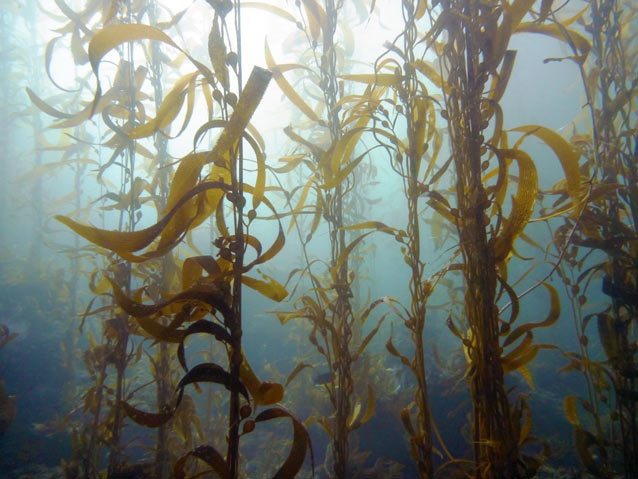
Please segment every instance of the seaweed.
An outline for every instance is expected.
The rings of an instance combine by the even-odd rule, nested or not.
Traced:
[[[623,469],[626,477],[636,476],[636,223],[638,219],[635,122],[635,7],[618,2],[592,2],[573,16],[552,1],[401,0],[400,5],[373,1],[303,0],[290,4],[208,0],[174,13],[158,2],[88,2],[78,10],[60,0],[45,14],[58,24],[44,47],[44,67],[50,83],[64,95],[48,96],[38,84],[26,88],[37,154],[20,180],[33,188],[34,215],[30,257],[39,264],[48,245],[69,254],[68,317],[83,303],[79,329],[88,341],[81,358],[90,377],[61,426],[72,432],[73,457],[63,464],[67,477],[195,477],[208,473],[230,478],[273,470],[276,478],[301,476],[311,444],[307,427],[314,423],[329,442],[324,467],[335,478],[384,473],[385,459],[377,455],[366,469],[367,452],[358,452],[358,436],[391,409],[419,477],[531,478],[552,453],[534,425],[535,366],[546,352],[563,346],[538,340],[539,332],[562,321],[571,309],[580,350],[566,351],[564,372],[578,370],[585,376],[586,394],[566,394],[562,407],[584,470],[601,478]],[[513,37],[542,35],[568,49],[564,56],[544,59],[546,63],[566,62],[580,74],[592,131],[579,132],[587,120],[575,119],[571,139],[544,124],[512,125],[504,100],[523,55],[513,49]],[[246,348],[245,286],[274,302],[289,301],[274,312],[301,354],[284,374],[273,364],[251,364],[254,351]],[[262,52],[268,70],[256,68],[244,82],[242,17],[247,8],[280,18],[292,33],[282,50],[269,39]],[[271,137],[251,124],[272,77],[290,110],[291,124],[275,134],[289,140],[276,166],[266,159]],[[72,179],[74,192],[49,205],[57,221],[74,233],[72,242],[53,242],[41,213],[42,185],[58,171]],[[403,294],[395,299],[379,289],[383,278],[366,278],[380,236],[396,247],[399,261],[382,267],[400,272]],[[374,22],[392,7],[401,13],[400,26],[372,42],[372,66],[358,61],[360,41],[350,28]],[[467,425],[461,432],[442,427],[441,397],[462,392],[470,399],[447,411]],[[292,441],[277,441],[265,425],[276,419],[290,419]],[[67,52],[77,71],[72,86],[57,76],[57,60]],[[554,163],[558,179],[550,190],[544,190],[541,164]],[[184,23],[203,12],[210,16],[204,33]],[[79,333],[65,339],[66,361],[74,362]],[[265,267],[285,256],[291,270],[271,275]],[[443,334],[454,341],[454,351],[427,346]],[[384,215],[383,198],[373,198],[379,187],[392,199],[392,212]],[[53,118],[49,129],[42,133],[38,111]],[[142,461],[131,457],[139,444],[151,451]],[[547,303],[543,311],[529,304],[532,293]],[[406,370],[410,383],[397,378],[391,364]],[[550,244],[533,223],[543,223],[552,236]],[[83,192],[93,178],[100,192]],[[85,296],[81,276],[86,275],[90,297]],[[239,445],[255,447],[243,457]],[[308,413],[304,423],[292,411]],[[5,330],[0,345],[12,338]]]
[[[634,477],[638,471],[636,459],[636,367],[635,326],[636,310],[635,297],[637,272],[635,259],[636,237],[636,154],[638,146],[634,132],[636,80],[630,72],[635,71],[635,41],[631,20],[637,14],[634,7],[618,2],[603,3],[592,1],[580,21],[591,37],[591,59],[588,63],[576,61],[591,119],[591,130],[583,134],[574,133],[572,140],[584,153],[587,160],[582,172],[589,177],[588,199],[579,217],[567,218],[564,225],[555,232],[555,237],[562,237],[568,229],[572,238],[572,247],[561,275],[573,305],[576,330],[580,351],[566,353],[569,362],[564,371],[576,369],[583,374],[587,385],[587,396],[570,396],[565,399],[565,414],[574,428],[574,441],[577,452],[585,468],[596,477],[605,477],[613,471],[624,470],[624,477]],[[589,306],[592,289],[601,291],[606,296],[605,307],[595,306],[595,312],[584,315],[583,311]],[[590,349],[590,340],[595,336],[602,347],[604,359],[596,360]],[[566,38],[573,52],[578,48],[573,40]],[[598,327],[593,333],[588,326],[593,323]]]

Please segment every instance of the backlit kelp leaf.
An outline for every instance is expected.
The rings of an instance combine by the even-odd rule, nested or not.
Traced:
[[[159,413],[153,413],[145,412],[132,406],[125,401],[120,401],[120,404],[124,412],[131,420],[140,425],[150,428],[157,428],[169,421],[174,416],[174,411]]]
[[[255,155],[255,160],[257,165],[257,169],[252,194],[252,209],[256,210],[263,200],[266,189],[266,159],[263,147],[260,143],[259,139],[254,138],[251,134],[244,132],[243,137],[251,147]]]
[[[386,316],[387,315],[383,315],[378,322],[375,328],[372,329],[361,342],[355,353],[352,356],[352,361],[356,361],[360,356],[363,352],[367,346],[374,337],[378,331]],[[364,320],[361,321],[363,325]],[[384,301],[382,300],[376,300],[379,301]]]
[[[271,382],[261,382],[257,376],[244,355],[240,368],[240,378],[242,382],[246,387],[254,401],[256,405],[269,405],[277,403],[281,401],[284,395],[284,388],[280,384]]]
[[[535,0],[514,0],[513,4],[505,4],[503,18],[495,33],[491,37],[490,41],[491,43],[488,54],[486,56],[485,63],[489,71],[493,71],[502,61],[506,53],[511,37],[523,18],[530,10],[535,2]]]
[[[230,479],[230,471],[228,465],[223,456],[213,447],[209,445],[202,445],[191,451],[177,460],[173,468],[173,477],[176,479],[185,479],[186,475],[185,468],[187,459],[193,457],[201,460],[208,464],[221,479]]]
[[[182,275],[181,279],[183,291],[193,286],[201,277],[203,271],[207,272],[209,276],[206,280],[209,281],[213,281],[221,275],[223,271],[216,259],[211,256],[199,256],[186,258],[182,266]]]
[[[616,320],[612,315],[603,312],[597,315],[597,320],[598,334],[606,356],[611,361],[617,361],[621,354],[621,348],[618,341],[618,336],[614,324]]]
[[[280,157],[278,160],[279,162],[284,163],[283,166],[277,167],[271,167],[271,169],[277,173],[283,174],[292,171],[297,168],[300,163],[305,160],[309,156],[306,154],[296,154]]]
[[[266,275],[263,277],[268,281],[264,281],[244,275],[242,277],[242,284],[243,284],[257,291],[266,297],[275,301],[279,302],[285,299],[288,293],[282,285],[273,278]]]
[[[89,44],[88,52],[91,65],[94,73],[97,79],[97,86],[95,96],[89,112],[89,118],[96,111],[102,92],[99,76],[99,68],[100,62],[106,54],[120,45],[125,42],[143,40],[145,39],[150,40],[160,41],[169,45],[177,49],[185,55],[210,83],[214,83],[214,76],[210,69],[192,57],[178,46],[169,36],[162,31],[152,26],[141,24],[117,24],[105,28],[96,32]]]
[[[136,317],[135,319],[142,329],[152,337],[157,340],[162,342],[175,343],[181,344],[184,336],[184,331],[165,326],[155,320],[148,317]]]
[[[557,322],[560,316],[561,309],[559,296],[555,288],[548,283],[544,282],[541,284],[548,290],[550,297],[550,310],[545,320],[538,322],[533,322],[524,324],[518,327],[511,332],[503,343],[503,348],[511,344],[515,341],[522,335],[527,333],[536,328],[543,327],[547,327],[551,326]]]
[[[436,128],[435,125],[435,113],[432,103],[428,108],[430,115],[428,122],[428,136],[430,137],[428,140],[428,151],[431,151],[430,156],[426,170],[423,175],[423,182],[427,181],[428,186],[434,185],[441,177],[451,162],[452,156],[446,161],[431,178],[430,175],[435,167],[438,163],[438,157],[442,144],[442,136]],[[432,144],[431,137],[434,137],[434,147],[430,148]]]
[[[229,174],[226,170],[216,167],[212,168],[217,180],[221,179],[224,183],[222,187],[208,191],[203,195],[192,196],[188,201],[182,201],[199,181],[201,171],[210,156],[206,153],[195,153],[186,156],[180,162],[171,184],[165,211],[169,211],[181,203],[181,207],[167,224],[162,232],[158,250],[162,250],[174,243],[186,230],[194,228],[200,224],[216,209],[218,204],[226,193],[230,190]]]
[[[222,157],[235,146],[241,136],[248,126],[251,118],[262,99],[268,85],[273,74],[269,71],[258,67],[254,67],[229,120],[228,123],[220,135],[211,153],[211,160],[214,164],[218,158]]]
[[[434,211],[444,218],[452,225],[456,225],[457,223],[456,217],[452,215],[451,208],[447,206],[441,201],[437,198],[431,195],[427,202],[427,204],[434,209]]]
[[[416,436],[415,430],[412,424],[410,412],[410,408],[403,408],[400,412],[400,417],[404,428],[411,438]]]
[[[426,134],[428,127],[427,116],[428,118],[428,109],[432,108],[431,102],[422,97],[417,97],[414,101],[412,109],[412,116],[409,120],[411,131],[409,135],[411,140],[411,147],[413,151],[408,154],[416,161],[415,169],[416,177],[418,178],[420,167],[422,157],[425,151]],[[430,118],[435,118],[432,114]]]
[[[212,95],[211,86],[206,82],[202,82],[201,85],[202,94],[207,105],[208,119],[209,121],[213,119],[214,109],[214,99]]]
[[[417,5],[415,13],[415,19],[420,20],[423,16],[427,11],[428,4],[427,0],[417,0]]]
[[[386,343],[385,346],[389,353],[398,358],[402,361],[401,362],[412,370],[412,366],[411,363],[408,358],[400,353],[399,352],[394,345],[392,341],[392,337],[389,337],[389,338]]]
[[[185,204],[192,198],[211,189],[219,189],[226,190],[230,188],[226,185],[218,182],[205,182],[188,191],[177,203],[170,212],[154,225],[144,229],[131,232],[106,230],[85,225],[80,224],[65,216],[57,215],[53,217],[92,243],[120,254],[131,253],[142,249],[149,245],[164,229],[168,225],[172,218],[180,209]]]
[[[390,87],[397,86],[402,78],[393,73],[379,73],[377,74],[353,74],[339,75],[338,78],[350,81],[383,87]]]
[[[489,171],[486,175],[483,176],[482,181],[485,183],[496,174],[498,176],[495,184],[486,188],[488,192],[492,193],[494,197],[494,205],[492,211],[491,216],[498,214],[502,209],[506,197],[509,174],[510,158],[505,155],[506,149],[500,149],[496,148],[493,150],[496,155],[498,162],[498,167],[494,170]]]
[[[301,28],[301,25],[298,21],[292,14],[285,10],[279,7],[262,2],[241,2],[240,6],[243,8],[254,8],[261,9],[293,23]]]
[[[350,430],[355,430],[370,420],[374,413],[375,407],[375,397],[374,390],[371,384],[368,384],[368,392],[366,409],[362,417],[358,419],[359,413],[358,411],[353,411],[352,418],[349,424]],[[359,410],[361,406],[358,402]]]
[[[538,345],[531,344],[531,339],[529,343],[526,341],[517,347],[516,350],[502,358],[501,362],[503,370],[503,373],[507,373],[518,370],[521,367],[525,365],[534,359],[540,349]],[[528,336],[531,338],[531,334]]]
[[[372,229],[393,235],[396,235],[399,230],[395,228],[388,226],[382,222],[376,221],[367,221],[359,223],[342,227],[341,229],[346,230]]]
[[[283,131],[287,136],[294,141],[306,147],[309,151],[313,155],[318,158],[322,157],[326,151],[319,146],[295,133],[291,126],[286,126]],[[307,162],[307,166],[314,171],[314,164],[311,162]]]
[[[525,421],[520,429],[520,432],[518,440],[518,445],[520,446],[524,444],[527,440],[532,427],[532,416],[530,408],[526,401],[521,398],[520,403],[520,415],[524,415]],[[515,423],[515,424],[520,423],[520,417]],[[516,414],[516,411],[513,413]]]
[[[296,365],[296,366],[291,372],[288,376],[284,386],[287,387],[298,374],[306,368],[310,368],[314,367],[310,364],[302,362],[301,362]],[[285,324],[286,321],[283,321],[282,324]]]
[[[563,401],[563,405],[565,414],[565,416],[571,425],[578,426],[581,424],[580,423],[577,412],[576,403],[579,397],[575,395],[570,395],[565,397]]]
[[[578,204],[581,197],[582,187],[581,183],[580,170],[578,162],[580,156],[577,150],[566,140],[559,134],[548,128],[536,125],[527,125],[514,128],[509,131],[514,131],[523,132],[527,135],[534,135],[551,148],[559,160],[563,169],[567,183],[567,189],[573,204]]]
[[[163,100],[158,110],[155,118],[143,124],[136,127],[128,133],[128,138],[137,139],[147,137],[170,125],[180,112],[187,92],[186,87],[195,81],[200,72],[195,71],[180,78]]]
[[[355,422],[359,415],[362,407],[360,402],[357,402],[352,409],[351,415],[346,424],[348,429],[352,431],[352,426]]]
[[[258,394],[261,382],[250,365],[242,351],[242,361],[240,365],[240,378],[242,382],[246,387],[251,396],[255,399]]]
[[[325,190],[329,190],[335,188],[341,184],[352,172],[356,167],[363,159],[368,153],[364,153],[359,156],[353,160],[349,161],[345,167],[339,170],[328,178],[320,187]]]
[[[330,266],[330,271],[333,281],[336,281],[338,276],[338,272],[342,265],[348,258],[353,249],[366,237],[374,231],[370,231],[363,234],[356,238],[345,247],[341,252],[334,265]]]
[[[187,385],[200,382],[211,382],[222,385],[229,391],[235,391],[243,395],[248,402],[249,400],[248,391],[242,382],[236,380],[224,369],[220,366],[214,363],[200,363],[189,370],[187,374],[182,377],[177,386],[176,390],[183,390]]]
[[[306,318],[306,313],[302,310],[298,311],[294,311],[290,312],[282,311],[273,311],[282,325],[286,324],[288,322],[293,319]]]
[[[310,191],[315,185],[318,175],[314,174],[309,178],[304,185],[300,196],[297,202],[297,206],[291,211],[291,220],[287,231],[288,235],[291,232],[295,225],[297,216],[303,212],[304,210],[306,200]]]
[[[529,369],[525,366],[520,366],[517,370],[523,377],[526,382],[530,388],[534,391],[535,387],[532,375]]]
[[[54,79],[51,72],[51,65],[56,42],[64,37],[61,36],[59,37],[55,37],[48,42],[45,49],[45,70],[49,79],[54,86],[60,90],[66,92],[70,93],[74,93],[74,90],[70,90],[63,87],[58,83]]]
[[[332,150],[325,153],[321,160],[322,165],[326,163],[326,155],[329,160],[329,169],[324,176],[330,177],[338,174],[343,164],[348,163],[355,148],[362,134],[365,130],[365,126],[369,120],[370,116],[364,116],[358,120],[355,126],[343,134],[339,139]]]
[[[441,77],[440,72],[433,67],[429,62],[420,59],[416,59],[413,63],[413,66],[420,72],[428,78],[433,84],[439,88],[445,89],[444,82]]]
[[[504,93],[510,77],[514,65],[517,51],[513,50],[506,50],[500,71],[493,77],[493,81],[490,90],[489,99],[496,103],[500,101]]]
[[[101,60],[107,53],[123,43],[133,41],[147,39],[161,41],[181,50],[177,44],[167,35],[162,31],[152,26],[140,24],[117,24],[105,28],[96,32],[89,44],[88,52],[89,58],[93,71],[97,78],[97,87],[92,110],[93,112],[101,95],[101,87],[99,79],[99,65]]]
[[[517,26],[514,33],[534,33],[546,35],[566,43],[569,47],[573,49],[575,56],[569,57],[578,63],[583,64],[587,57],[591,49],[591,45],[588,39],[574,30],[566,28],[558,23],[550,23],[524,22]]]
[[[35,94],[29,87],[25,87],[25,89],[29,98],[34,105],[43,112],[55,118],[62,119],[67,119],[72,117],[73,115],[62,112],[52,107]]]
[[[253,261],[247,265],[246,265],[244,270],[247,271],[257,265],[262,264],[270,260],[280,252],[285,244],[285,235],[281,223],[278,219],[278,233],[276,239],[268,249]],[[276,214],[274,207],[270,201],[264,196],[263,203]],[[245,185],[246,191],[250,191],[249,185]]]
[[[185,357],[184,343],[187,337],[193,334],[199,334],[203,333],[212,335],[219,341],[227,345],[232,344],[232,339],[229,332],[220,324],[205,319],[201,319],[191,324],[186,330],[182,331],[182,339],[179,343],[178,350],[178,357],[180,364],[185,371],[188,371],[188,369]]]
[[[160,312],[165,308],[179,302],[185,302],[189,301],[200,302],[210,306],[220,312],[224,318],[230,318],[232,313],[227,300],[222,292],[217,289],[214,285],[208,285],[208,288],[202,286],[197,289],[192,289],[184,291],[174,296],[169,300],[153,305],[147,305],[134,301],[124,294],[115,281],[109,278],[113,289],[114,297],[119,307],[128,314],[137,318],[142,318],[150,316]]]
[[[327,28],[327,19],[326,12],[316,0],[302,0],[306,13],[310,29],[310,32],[314,42],[317,42],[323,29]]]
[[[71,51],[75,65],[82,65],[86,64],[89,60],[88,55],[83,46],[84,41],[79,34],[79,30],[75,29],[71,36]]]
[[[509,321],[502,323],[501,328],[501,336],[508,333],[511,329],[512,324],[514,323],[518,316],[520,309],[520,305],[518,296],[511,286],[507,282],[504,278],[499,275],[497,277],[501,286],[510,298],[510,302],[507,306],[511,306],[512,310]],[[500,314],[505,308],[498,312]]]
[[[273,77],[279,87],[289,100],[309,118],[314,121],[319,122],[319,118],[312,108],[307,104],[286,79],[280,69],[275,63],[268,45],[267,41],[265,41],[265,59],[268,67],[272,72]]]
[[[538,189],[538,177],[535,165],[531,158],[525,152],[515,149],[499,150],[499,153],[509,158],[517,160],[519,173],[518,188],[515,196],[512,197],[512,210],[505,226],[501,233],[493,241],[493,250],[496,261],[505,263],[512,250],[513,244],[530,220],[533,211]]]
[[[208,49],[209,55],[214,72],[217,78],[226,92],[230,86],[228,68],[226,64],[226,46],[222,37],[220,27],[219,17],[215,16],[212,27],[209,34],[208,41]]]
[[[292,446],[288,456],[284,463],[272,478],[274,479],[293,479],[300,470],[303,464],[308,448],[310,448],[311,466],[314,475],[314,458],[309,436],[303,424],[288,412],[280,408],[271,408],[261,412],[255,419],[256,423],[273,419],[289,417],[293,424],[293,437]]]
[[[260,384],[257,395],[255,396],[256,404],[259,405],[272,405],[278,403],[282,401],[284,397],[284,389],[282,385],[278,383],[270,382],[265,381]]]

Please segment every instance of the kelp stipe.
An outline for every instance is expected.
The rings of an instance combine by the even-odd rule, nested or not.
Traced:
[[[402,5],[404,24],[403,30],[393,43],[386,45],[388,52],[376,60],[374,73],[369,75],[344,75],[346,79],[367,83],[367,88],[356,107],[363,107],[372,112],[372,127],[368,130],[386,153],[392,169],[399,175],[407,202],[408,222],[405,230],[392,228],[381,222],[369,222],[358,225],[363,228],[371,228],[392,235],[400,246],[410,273],[408,284],[411,302],[409,308],[402,306],[393,298],[386,297],[384,300],[406,327],[415,346],[411,360],[394,345],[392,337],[387,340],[386,348],[389,353],[399,359],[416,379],[414,398],[417,414],[413,417],[409,406],[400,411],[401,419],[408,436],[410,455],[416,464],[419,477],[432,477],[434,471],[432,455],[440,450],[449,453],[439,434],[440,447],[435,449],[434,438],[436,428],[433,424],[426,375],[424,336],[427,303],[441,272],[430,279],[425,276],[425,264],[421,250],[422,241],[419,203],[424,195],[432,201],[441,197],[432,187],[449,166],[449,161],[439,169],[435,169],[441,145],[441,137],[435,126],[435,100],[429,95],[422,71],[429,66],[419,55],[417,44],[417,23],[425,13],[425,3],[403,0]],[[424,155],[429,150],[429,159]]]
[[[472,445],[474,452],[473,476],[478,478],[525,477],[533,475],[548,452],[533,457],[522,454],[522,447],[535,440],[530,434],[531,424],[530,410],[523,398],[511,404],[503,377],[509,371],[520,371],[529,382],[532,378],[525,366],[541,349],[555,346],[533,343],[533,329],[553,325],[559,319],[560,305],[557,293],[551,285],[542,282],[550,295],[550,312],[542,322],[515,325],[519,310],[519,297],[509,283],[507,266],[512,256],[514,244],[531,218],[538,189],[536,168],[533,161],[520,147],[526,136],[533,135],[550,146],[560,161],[568,181],[573,184],[577,157],[571,154],[566,141],[552,131],[537,125],[524,126],[512,129],[524,134],[512,148],[508,144],[508,136],[503,129],[503,114],[499,102],[506,89],[516,54],[507,48],[513,33],[542,29],[542,18],[534,24],[521,21],[531,12],[532,2],[519,2],[490,5],[469,1],[439,2],[440,12],[428,11],[432,18],[432,26],[423,39],[436,50],[439,60],[443,98],[441,116],[447,120],[455,183],[454,204],[440,201],[436,209],[457,228],[462,263],[450,266],[463,272],[465,287],[465,321],[462,327],[451,318],[448,323],[452,333],[462,341],[467,361],[473,410]],[[508,215],[505,197],[509,182],[508,167],[514,161],[518,167],[517,187]],[[508,298],[512,309],[509,319],[505,320],[497,303]],[[442,466],[468,468],[454,460]],[[494,125],[491,136],[487,137],[490,123]],[[493,185],[488,182],[494,175],[498,179]]]
[[[357,389],[357,382],[368,383],[367,378],[354,376],[355,366],[378,331],[386,315],[381,316],[369,332],[362,334],[364,325],[376,308],[386,303],[381,298],[356,308],[358,298],[354,297],[353,286],[358,272],[351,267],[353,251],[371,232],[359,233],[369,223],[350,224],[358,185],[356,169],[369,154],[369,149],[356,151],[371,119],[370,113],[345,107],[349,98],[340,79],[349,77],[338,73],[348,65],[349,58],[338,40],[339,24],[345,29],[347,25],[340,18],[347,16],[346,3],[332,0],[324,2],[305,0],[298,5],[309,47],[305,55],[309,58],[309,65],[298,64],[278,65],[266,43],[267,66],[273,70],[277,84],[288,98],[311,122],[311,127],[298,132],[289,127],[284,131],[303,153],[297,155],[291,165],[282,167],[280,171],[305,170],[309,171],[298,198],[287,195],[288,204],[295,200],[290,228],[297,227],[305,212],[311,212],[313,219],[308,233],[300,239],[306,264],[304,268],[294,271],[291,276],[309,279],[310,291],[302,292],[294,305],[296,310],[276,312],[282,324],[297,318],[309,320],[312,329],[307,339],[326,363],[320,366],[327,368],[326,377],[321,379],[321,386],[327,394],[332,412],[331,417],[321,416],[317,420],[330,438],[333,461],[327,472],[340,479],[349,477],[352,469],[350,435],[371,418],[375,407],[375,394],[371,384],[367,383],[367,390]],[[313,72],[305,78],[322,93],[313,107],[290,84],[282,73],[293,68]],[[330,243],[330,257],[322,261],[310,261],[307,248],[319,227],[328,228]],[[302,361],[293,369],[289,381],[310,365]],[[326,272],[318,273],[321,262],[326,264]],[[358,401],[358,394],[366,394]]]
[[[635,23],[637,12],[635,6],[616,1],[602,2],[592,0],[578,19],[591,38],[591,54],[588,62],[575,61],[580,71],[591,120],[591,131],[582,134],[574,133],[572,142],[588,159],[582,174],[589,176],[589,191],[587,201],[579,218],[570,218],[554,233],[558,240],[570,233],[573,247],[566,256],[561,273],[573,305],[575,325],[580,351],[565,353],[570,361],[563,371],[579,370],[584,376],[587,384],[587,396],[570,395],[564,398],[565,415],[574,428],[574,446],[587,471],[597,477],[607,477],[615,471],[623,470],[625,479],[638,475],[638,381],[638,353],[636,348],[638,273],[636,258],[638,251],[638,166],[638,138],[635,134],[636,114],[636,55],[637,51]],[[605,308],[596,307],[594,312],[584,315],[591,295],[596,297],[602,294],[605,299]],[[598,360],[590,345],[591,336],[603,347],[604,359]]]

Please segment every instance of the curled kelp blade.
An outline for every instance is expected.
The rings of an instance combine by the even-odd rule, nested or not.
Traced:
[[[185,479],[186,475],[185,469],[187,460],[192,457],[202,461],[212,468],[215,473],[222,479],[230,479],[230,471],[227,463],[222,454],[217,451],[213,446],[208,445],[204,445],[196,448],[185,455],[178,459],[173,467],[173,477],[176,479]]]
[[[533,161],[529,155],[521,150],[515,149],[508,149],[506,150],[499,150],[499,154],[509,159],[513,159],[517,161],[519,172],[519,180],[516,195],[512,197],[512,210],[505,226],[502,231],[497,237],[493,239],[493,250],[498,262],[504,262],[512,252],[514,242],[522,232],[525,227],[531,218],[533,211],[538,189],[538,175]]]
[[[127,42],[143,40],[151,40],[163,42],[177,49],[184,54],[207,79],[211,84],[215,84],[215,75],[203,64],[192,57],[174,42],[168,35],[158,28],[143,24],[116,24],[97,31],[89,43],[88,54],[92,69],[97,79],[96,93],[93,102],[89,116],[91,116],[95,110],[101,97],[102,89],[99,77],[99,68],[102,58],[108,53],[123,43]]]
[[[558,159],[564,172],[567,183],[568,192],[573,204],[579,204],[582,190],[579,163],[580,156],[575,147],[557,133],[550,129],[539,125],[524,125],[512,129],[511,131],[523,132],[526,136],[531,135],[535,136],[549,147],[550,147]]]
[[[243,395],[247,402],[250,400],[248,391],[243,383],[235,379],[231,374],[218,364],[214,363],[200,363],[188,371],[179,382],[176,389],[179,391],[179,399],[181,399],[184,388],[188,385],[200,382],[211,382],[222,385],[228,390],[232,392],[237,392]]]
[[[120,404],[125,414],[135,423],[150,428],[156,428],[161,426],[170,420],[174,416],[174,411],[163,412],[159,413],[149,413],[132,406],[125,401],[121,401]]]
[[[314,475],[314,458],[309,435],[302,423],[295,418],[292,414],[281,408],[270,408],[263,411],[254,419],[256,423],[281,418],[290,418],[293,425],[293,439],[291,449],[284,463],[275,474],[274,478],[281,479],[291,479],[295,477],[300,470],[304,462],[308,448],[310,449],[311,465]]]

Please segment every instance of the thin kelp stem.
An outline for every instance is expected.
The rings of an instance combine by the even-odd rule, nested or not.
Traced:
[[[115,474],[122,465],[123,444],[121,439],[124,415],[122,410],[121,403],[125,397],[126,370],[129,362],[128,353],[129,338],[128,315],[118,312],[113,322],[116,331],[115,358],[114,366],[116,370],[115,389],[112,408],[113,417],[111,427],[111,437],[109,445],[109,456],[108,475]],[[127,208],[121,211],[119,226],[120,231],[125,230],[134,231],[136,222],[135,171],[136,153],[134,140],[129,140],[124,151],[125,167],[121,169],[121,194],[124,195],[128,186],[129,202]],[[124,47],[127,60],[129,64],[127,81],[126,104],[124,105],[128,112],[126,123],[132,128],[136,121],[135,63],[134,59],[133,46],[130,42]],[[124,262],[119,265],[121,285],[130,296],[131,286],[131,262]],[[121,20],[126,23],[133,23],[131,0],[127,0],[125,14]]]
[[[402,4],[404,23],[403,46],[405,79],[401,97],[406,112],[408,147],[406,154],[408,167],[405,173],[404,187],[408,206],[407,245],[408,253],[406,259],[410,269],[409,287],[411,298],[410,308],[411,314],[408,326],[414,347],[413,371],[417,384],[414,396],[417,409],[417,417],[418,437],[411,439],[417,467],[420,478],[428,479],[433,477],[433,466],[432,457],[433,441],[430,406],[429,402],[425,359],[424,334],[426,315],[426,307],[429,294],[429,283],[424,281],[424,272],[425,266],[421,258],[421,245],[419,201],[421,197],[422,185],[419,179],[420,166],[422,161],[421,154],[423,137],[418,130],[423,127],[424,118],[416,119],[425,112],[417,110],[417,101],[423,102],[426,92],[418,90],[415,65],[417,39],[417,28],[415,19],[416,9],[415,1],[403,0]]]
[[[605,253],[606,260],[579,277],[573,286],[578,293],[581,281],[587,289],[594,272],[603,271],[602,292],[610,297],[611,306],[597,314],[598,335],[607,359],[605,364],[590,361],[587,352],[587,338],[584,325],[591,315],[582,319],[578,328],[582,354],[585,360],[581,369],[589,384],[593,383],[593,397],[596,408],[591,412],[596,429],[590,433],[575,423],[575,437],[591,434],[601,452],[599,461],[593,461],[590,451],[579,446],[578,452],[586,467],[599,478],[608,475],[619,466],[621,460],[626,479],[638,475],[638,421],[637,416],[638,376],[636,365],[635,333],[638,308],[634,299],[638,290],[638,267],[635,260],[638,249],[638,191],[637,182],[638,138],[635,134],[635,103],[632,98],[638,82],[635,77],[635,48],[632,26],[635,22],[635,9],[616,1],[601,2],[593,0],[589,2],[590,19],[586,26],[591,35],[592,64],[587,70],[582,61],[578,64],[592,120],[590,163],[592,182],[597,186],[618,185],[620,193],[589,200],[573,240],[577,250],[583,250],[585,258],[595,249]],[[611,376],[610,382],[596,380],[601,368]],[[601,431],[602,413],[608,413],[610,426]],[[582,261],[576,262],[574,257],[571,263],[572,268],[583,269]],[[611,393],[615,399],[615,405],[608,400]]]
[[[159,410],[164,410],[170,406],[171,398],[175,385],[171,375],[171,347],[162,341],[159,345],[155,360],[154,377],[156,384],[156,403]],[[169,194],[171,169],[168,164],[169,155],[167,138],[163,134],[155,133],[153,141],[157,153],[158,167],[158,194],[156,200],[160,211],[165,208]],[[170,475],[170,452],[168,443],[170,431],[169,425],[163,424],[157,428],[155,451],[155,479],[168,479]],[[162,82],[163,64],[160,60],[160,46],[156,43],[151,43],[151,54],[150,71],[156,111],[161,107],[161,100],[164,96],[164,90]],[[159,279],[162,291],[170,291],[170,270],[173,259],[170,254],[162,258],[159,274]],[[148,8],[149,20],[152,25],[157,25],[160,12],[157,0],[149,0]],[[168,326],[168,320],[164,319],[163,324]]]
[[[232,313],[229,326],[231,338],[229,365],[230,374],[234,381],[240,382],[240,370],[243,359],[242,348],[242,275],[244,271],[244,256],[246,247],[244,237],[244,207],[245,203],[244,194],[244,172],[243,141],[240,137],[238,145],[229,152],[230,162],[235,167],[231,171],[231,182],[233,198],[234,238],[235,244],[234,251],[232,297]],[[228,465],[231,479],[239,478],[240,400],[239,392],[236,388],[231,391],[228,418],[229,429],[228,434],[228,443],[226,460]],[[238,49],[238,96],[241,95],[242,62],[240,46],[241,40],[240,0],[234,0],[235,26],[235,38]]]
[[[339,479],[348,477],[349,447],[349,427],[348,422],[352,407],[351,399],[353,391],[352,374],[352,359],[350,351],[350,343],[352,339],[351,321],[350,289],[348,285],[348,259],[339,262],[342,253],[346,247],[346,240],[344,227],[344,198],[343,187],[340,183],[331,195],[327,195],[327,202],[329,206],[331,249],[331,266],[337,268],[334,288],[337,296],[335,301],[333,322],[337,335],[337,346],[334,350],[333,368],[336,374],[335,402],[335,424],[334,435],[332,439],[335,477]],[[323,33],[323,50],[321,58],[321,83],[328,114],[328,122],[332,143],[335,144],[341,138],[342,132],[337,110],[335,106],[338,100],[337,72],[335,44],[335,36],[337,27],[338,7],[333,0],[325,0],[326,26]]]

